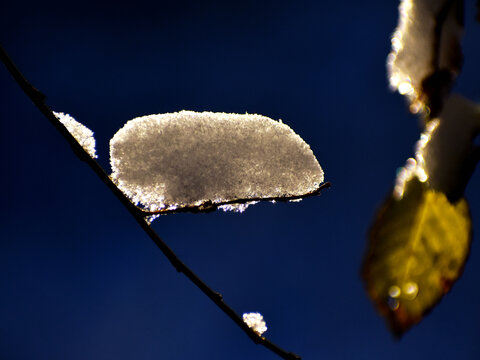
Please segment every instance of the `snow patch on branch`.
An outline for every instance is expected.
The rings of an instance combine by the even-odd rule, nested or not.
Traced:
[[[263,333],[267,331],[267,327],[262,315],[259,313],[244,313],[243,316],[243,320],[247,325],[250,328],[254,331],[259,335],[261,336]]]
[[[62,112],[52,112],[57,118],[66,128],[89,155],[93,158],[97,158],[95,146],[96,144],[93,132],[82,124],[77,121],[71,116]]]
[[[309,146],[285,124],[260,115],[183,111],[174,113],[151,115],[136,118],[127,122],[110,140],[110,159],[112,170],[112,178],[120,189],[136,204],[140,204],[149,210],[174,209],[190,206],[201,206],[243,200],[263,198],[299,196],[315,191],[323,181],[323,171]],[[245,210],[245,204],[238,206],[233,205],[223,206],[224,210]]]

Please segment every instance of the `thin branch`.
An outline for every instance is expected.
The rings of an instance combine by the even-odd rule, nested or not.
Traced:
[[[234,205],[245,204],[262,201],[281,202],[286,202],[300,200],[310,197],[319,196],[324,189],[332,187],[330,182],[326,182],[321,184],[318,188],[311,192],[301,195],[288,196],[270,197],[254,197],[246,199],[237,199],[214,203],[210,201],[207,201],[199,205],[189,205],[176,208],[168,208],[152,211],[138,207],[137,208],[146,216],[157,215],[162,215],[187,212],[196,213],[208,212],[217,210],[219,207],[227,205]]]
[[[189,279],[207,296],[228,316],[238,325],[255,344],[260,344],[267,348],[282,358],[288,360],[295,360],[302,359],[298,355],[286,351],[259,335],[249,327],[235,311],[224,302],[223,297],[220,293],[214,291],[209,287],[190,269],[184,264],[160,237],[150,226],[145,220],[145,214],[141,209],[137,207],[123,194],[113,182],[101,166],[90,156],[56,117],[45,103],[45,96],[30,84],[21,73],[0,44],[0,59],[4,64],[9,72],[33,103],[61,134],[70,145],[79,159],[86,162],[98,176],[102,181],[114,194],[126,208],[135,219],[141,227],[168,259],[178,272],[182,273]]]

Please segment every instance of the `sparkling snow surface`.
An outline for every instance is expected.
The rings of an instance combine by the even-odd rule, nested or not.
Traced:
[[[323,172],[309,146],[285,124],[260,115],[181,111],[177,113],[162,114],[139,117],[129,121],[110,140],[110,159],[112,170],[112,178],[123,192],[135,203],[139,203],[149,210],[172,209],[187,206],[198,206],[210,202],[216,204],[233,200],[304,195],[317,189],[323,181]],[[223,210],[244,210],[246,204],[239,206],[224,206]]]
[[[461,64],[461,56],[460,41],[463,31],[463,26],[459,22],[458,6],[454,3],[447,15],[441,31],[438,58],[434,60],[436,42],[435,33],[436,20],[442,9],[449,0],[402,0],[399,9],[399,18],[398,25],[392,37],[392,50],[387,59],[387,67],[391,87],[414,102],[411,107],[412,112],[418,112],[423,104],[415,102],[420,94],[422,81],[434,72],[436,63],[439,70],[449,70],[453,75],[458,72]]]
[[[89,155],[93,158],[97,158],[95,146],[96,144],[94,136],[92,131],[77,121],[72,117],[68,114],[64,114],[63,112],[53,112],[54,114],[73,136]]]

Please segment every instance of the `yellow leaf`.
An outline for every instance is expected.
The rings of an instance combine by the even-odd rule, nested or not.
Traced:
[[[395,335],[400,336],[413,325],[419,322],[422,318],[449,290],[462,271],[469,252],[472,230],[469,208],[466,200],[462,198],[454,204],[450,203],[443,193],[432,190],[414,176],[407,184],[402,198],[389,197],[377,215],[369,235],[369,245],[363,267],[363,276],[369,295],[376,304],[377,308],[387,319]]]

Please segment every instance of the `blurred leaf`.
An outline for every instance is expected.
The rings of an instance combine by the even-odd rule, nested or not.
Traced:
[[[411,104],[410,109],[415,113],[426,110],[432,118],[437,116],[443,106],[443,102],[461,69],[463,58],[460,41],[463,33],[464,21],[464,5],[463,0],[402,0],[399,9],[398,25],[392,36],[392,49],[387,60],[387,67],[389,75],[389,81],[392,89],[398,90],[400,94],[407,96]]]
[[[444,194],[430,189],[415,177],[407,183],[403,198],[389,197],[377,215],[369,235],[370,241],[363,267],[363,275],[369,295],[376,304],[377,308],[387,319],[395,335],[400,336],[413,325],[421,321],[423,315],[431,309],[449,290],[462,271],[469,252],[472,231],[470,214],[467,202],[463,197],[454,204],[450,203]]]

